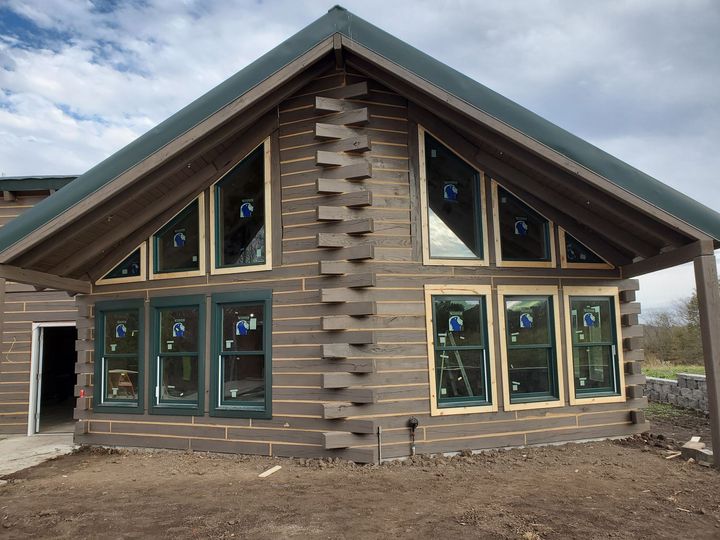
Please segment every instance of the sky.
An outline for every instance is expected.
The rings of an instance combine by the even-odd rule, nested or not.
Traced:
[[[720,37],[720,2],[714,0],[611,0],[600,2],[565,0],[405,1],[349,0],[341,5],[363,18],[579,136],[713,208],[720,211]],[[332,7],[332,1],[270,0],[0,0],[0,175],[81,174],[316,19]],[[646,313],[666,308],[692,293],[695,284],[691,264],[641,278],[640,300]]]

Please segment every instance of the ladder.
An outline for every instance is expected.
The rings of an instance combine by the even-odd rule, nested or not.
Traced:
[[[449,376],[449,382],[453,392],[457,397],[458,393],[458,381],[463,381],[466,392],[466,396],[470,397],[474,395],[461,357],[458,350],[451,351],[455,356],[456,367],[450,366],[449,363],[450,356],[444,352],[440,353],[441,364],[440,368],[440,372],[438,380],[438,387],[441,387],[444,379],[446,370]],[[447,334],[450,345],[454,347],[456,346],[455,338],[452,332],[448,330]],[[457,378],[452,375],[451,371],[459,371],[461,376]],[[448,364],[446,367],[446,361]]]

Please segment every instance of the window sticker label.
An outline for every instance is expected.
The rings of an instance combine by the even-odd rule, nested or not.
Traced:
[[[515,333],[511,333],[510,338],[511,336],[511,342],[513,343],[517,342],[518,338],[518,334],[516,331]]]
[[[250,320],[249,321],[249,329],[252,330],[256,330],[257,328],[257,318],[251,316]]]
[[[110,345],[111,352],[116,352],[117,346],[117,344],[113,343]]]
[[[184,320],[176,320],[172,328],[173,337],[185,337],[185,335],[186,329],[184,324]]]
[[[445,201],[456,202],[458,198],[459,191],[456,182],[445,182],[443,189],[443,198]]]
[[[232,349],[233,343],[233,341],[231,340],[226,340],[226,349]]]
[[[119,321],[115,328],[115,337],[118,338],[125,338],[127,334],[127,327],[125,323],[125,321]]]
[[[173,350],[174,341],[167,341],[166,344],[167,350],[169,351]]]
[[[533,326],[534,318],[532,314],[527,312],[521,314],[519,321],[521,329],[531,329]]]
[[[462,332],[463,328],[464,321],[459,314],[454,314],[450,316],[448,325],[449,331],[454,332]]]
[[[248,218],[252,216],[254,209],[253,199],[244,200],[240,207],[240,218]]]
[[[586,327],[594,327],[598,326],[598,322],[596,313],[592,311],[586,311],[583,316],[583,325]]]
[[[525,237],[528,233],[528,226],[526,217],[515,217],[514,232],[515,235]]]
[[[173,239],[173,248],[181,248],[185,246],[186,242],[186,236],[185,231],[183,228],[182,230],[178,230],[174,232]]]
[[[250,329],[250,325],[248,319],[240,319],[235,325],[235,335],[240,336],[247,336]]]

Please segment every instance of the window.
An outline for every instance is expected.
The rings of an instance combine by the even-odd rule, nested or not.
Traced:
[[[100,412],[109,411],[142,413],[143,407],[143,371],[144,357],[143,350],[144,306],[143,301],[96,303],[96,345],[95,372],[96,390],[94,396],[94,409]]]
[[[200,414],[202,410],[204,382],[203,354],[205,346],[205,296],[192,296],[153,299],[151,303],[153,313],[152,334],[152,342],[154,362],[152,373],[152,384],[155,390],[152,412],[170,414]]]
[[[614,267],[608,263],[571,235],[561,228],[558,229],[559,237],[561,265],[564,268],[605,268],[610,269]]]
[[[452,287],[427,285],[425,289],[431,397],[431,414],[436,415],[491,411],[496,411],[494,362],[490,358],[493,347],[492,336],[487,329],[493,325],[489,309],[490,286],[456,286]]]
[[[423,252],[425,264],[460,264],[487,265],[485,250],[486,236],[484,223],[485,207],[484,181],[482,174],[468,164],[435,138],[420,127],[420,186],[423,224]]]
[[[98,280],[98,284],[111,283],[119,283],[141,281],[145,279],[146,273],[146,250],[145,243],[143,243],[114,268],[107,273],[104,277]]]
[[[213,273],[235,273],[239,271],[266,270],[271,268],[270,209],[270,185],[269,140],[267,140],[254,150],[213,186],[211,226],[212,230],[212,249]]]
[[[152,261],[151,275],[153,278],[160,277],[176,277],[196,275],[202,275],[204,270],[204,199],[202,194],[191,203],[156,233],[151,237]]]
[[[493,181],[493,210],[495,229],[495,239],[497,262],[497,266],[520,266],[555,267],[553,228],[550,222],[507,190]]]
[[[503,378],[505,410],[516,410],[558,406],[562,405],[563,388],[558,345],[560,338],[559,322],[557,318],[558,294],[557,287],[498,286],[498,292],[500,311],[500,330],[502,362],[505,373]]]
[[[270,344],[271,330],[271,292],[248,292],[244,293],[218,294],[213,296],[213,362],[211,370],[211,415],[216,416],[271,417],[271,348]]]
[[[567,309],[568,346],[572,352],[569,358],[569,367],[571,386],[571,403],[588,402],[598,403],[624,400],[624,380],[622,350],[618,343],[618,337],[621,333],[618,320],[619,306],[617,289],[604,287],[566,287],[565,292]]]

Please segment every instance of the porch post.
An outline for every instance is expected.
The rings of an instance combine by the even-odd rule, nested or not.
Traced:
[[[708,400],[714,457],[714,464],[716,468],[720,468],[720,327],[720,294],[715,254],[698,255],[694,260],[694,264],[704,361],[706,373]]]

